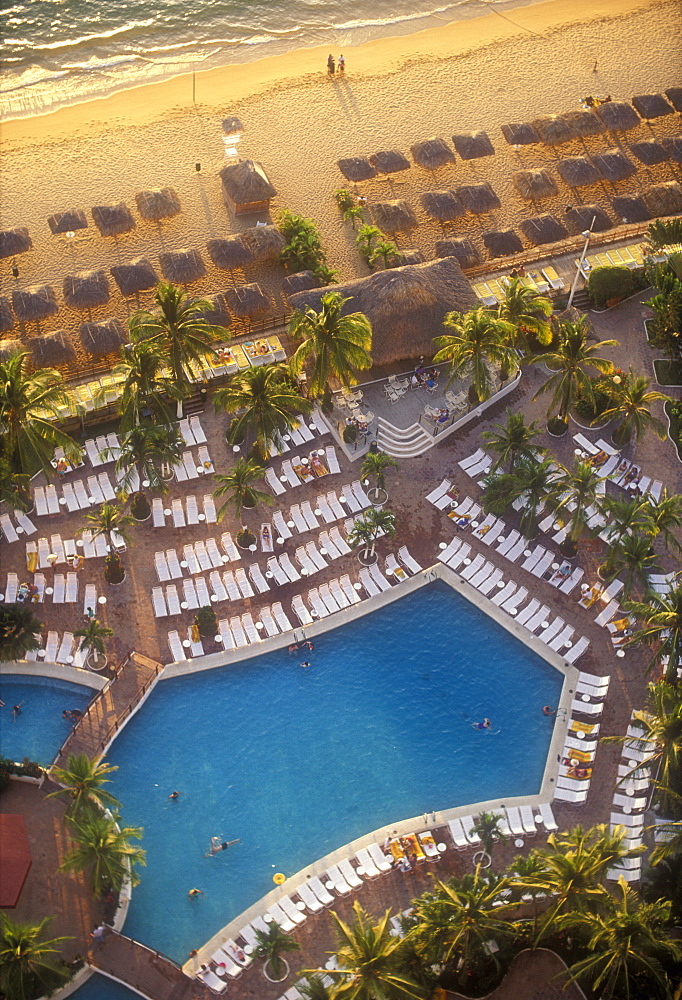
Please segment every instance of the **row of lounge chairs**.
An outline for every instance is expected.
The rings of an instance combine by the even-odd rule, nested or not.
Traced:
[[[500,829],[505,836],[514,836],[519,837],[536,835],[538,825],[543,824],[547,832],[557,831],[558,826],[555,820],[549,803],[541,803],[534,807],[530,806],[508,807],[495,810],[496,814],[500,816]],[[464,849],[480,844],[480,837],[475,829],[475,815],[465,815],[449,821],[448,826],[454,844],[457,849]]]
[[[644,824],[644,814],[648,804],[648,795],[652,778],[649,764],[656,749],[654,744],[644,738],[645,731],[640,721],[634,718],[634,712],[627,730],[627,740],[623,745],[621,761],[618,766],[618,782],[614,795],[610,820],[612,833],[619,827],[625,829],[627,847],[631,850],[641,849],[643,844]],[[642,864],[641,856],[623,858],[607,872],[607,878],[614,881],[622,877],[628,882],[640,881]]]
[[[29,661],[41,660],[49,664],[72,665],[76,667],[84,667],[87,650],[80,649],[82,640],[74,638],[73,632],[64,632],[62,636],[54,631],[49,631],[44,642],[39,649],[33,650],[26,653],[25,659]]]
[[[663,483],[642,474],[642,470],[630,460],[622,458],[620,452],[601,438],[593,443],[580,432],[572,436],[586,456],[584,460],[595,466],[600,476],[625,489],[643,496],[647,496],[655,502],[659,502],[663,489]],[[601,538],[608,537],[607,532],[602,532]]]
[[[559,290],[565,287],[565,284],[553,266],[547,265],[539,271],[532,271],[519,279],[521,284],[543,295],[551,290]],[[509,282],[509,276],[502,276],[498,279],[490,279],[484,282],[473,283],[472,287],[476,295],[486,306],[493,307],[504,300],[507,286]]]
[[[205,494],[202,501],[202,508],[200,512],[197,497],[192,495],[186,497],[183,504],[182,498],[176,498],[171,501],[170,507],[166,507],[167,501],[157,497],[152,500],[152,527],[157,528],[162,528],[166,526],[166,517],[172,517],[173,527],[178,528],[197,525],[204,522],[209,524],[218,522],[215,501],[212,494]]]
[[[85,529],[78,540],[72,539],[62,540],[61,535],[57,533],[51,534],[49,542],[46,537],[39,538],[37,542],[26,542],[26,563],[28,571],[33,573],[37,569],[43,569],[73,561],[78,555],[86,559],[106,557],[108,550],[108,545],[104,535],[93,536],[91,530]],[[125,551],[126,544],[120,533],[113,531],[112,540],[116,551]]]
[[[587,724],[574,717],[578,715],[598,716],[602,713],[610,682],[610,676],[600,676],[579,672],[576,688],[576,694],[571,707],[571,717],[562,756],[560,758],[554,794],[555,799],[578,805],[583,804],[587,798],[597,746],[596,740],[588,740],[589,736],[598,733],[598,725],[593,723]]]
[[[343,486],[338,494],[334,491],[318,496],[314,509],[310,501],[292,505],[286,518],[282,510],[273,511],[272,524],[276,534],[275,539],[284,541],[293,537],[294,531],[301,534],[319,528],[322,524],[332,524],[336,521],[347,518],[349,513],[354,514],[370,506],[370,502],[359,481],[352,484]]]
[[[20,536],[24,534],[29,535],[36,532],[37,528],[27,515],[20,511],[13,512],[16,523],[16,528],[13,523],[9,513],[0,514],[0,528],[7,543],[12,543],[18,541]]]
[[[62,482],[61,487],[61,498],[55,485],[51,484],[45,487],[35,487],[34,492],[35,512],[37,516],[62,513],[64,507],[69,513],[116,500],[117,496],[116,490],[107,472],[103,471],[99,474],[87,477],[87,480],[77,480],[73,482]]]

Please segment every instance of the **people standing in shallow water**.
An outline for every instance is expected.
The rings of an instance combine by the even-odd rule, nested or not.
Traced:
[[[345,70],[345,59],[343,55],[344,54],[340,54],[338,61],[338,68],[339,74],[344,74]]]
[[[335,61],[333,55],[329,54],[327,62],[327,71],[329,76],[334,76],[335,72]]]

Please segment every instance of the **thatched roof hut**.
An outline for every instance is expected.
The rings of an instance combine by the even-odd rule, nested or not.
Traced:
[[[501,203],[490,184],[486,182],[479,184],[463,185],[455,189],[455,193],[467,211],[473,214],[482,214],[501,208]]]
[[[596,108],[596,112],[608,131],[614,132],[627,131],[641,125],[641,120],[631,105],[625,102],[611,101],[600,105]]]
[[[37,322],[57,313],[59,309],[55,293],[52,287],[47,285],[35,285],[20,289],[15,289],[12,293],[12,302],[15,313],[20,321]]]
[[[281,285],[283,293],[288,297],[298,292],[314,288],[320,287],[320,280],[312,270],[305,270],[289,275],[283,280]]]
[[[369,161],[379,174],[390,174],[400,172],[410,168],[410,162],[398,149],[379,151],[369,156]]]
[[[682,188],[678,182],[671,181],[647,187],[644,192],[644,200],[653,218],[677,214],[682,212]]]
[[[0,340],[0,361],[5,361],[12,355],[18,352],[25,350],[25,346],[21,341],[14,339]]]
[[[454,257],[447,258],[416,265],[410,265],[379,271],[368,276],[334,286],[334,290],[349,300],[343,304],[342,313],[362,312],[370,319],[373,329],[372,355],[375,364],[381,365],[434,353],[433,337],[444,333],[442,322],[445,315],[452,311],[464,312],[475,307],[478,301]],[[292,297],[292,306],[298,310],[310,306],[319,312],[321,297],[330,290],[326,288],[298,293]]]
[[[87,353],[97,357],[101,357],[117,352],[127,339],[125,327],[118,318],[110,318],[99,322],[87,322],[80,325],[79,334],[82,346]]]
[[[221,292],[212,295],[202,296],[202,301],[206,302],[210,304],[210,308],[201,310],[201,315],[209,324],[226,328],[230,328],[232,321],[228,309],[228,304],[226,294]]]
[[[190,248],[184,248],[176,251],[167,251],[159,255],[159,260],[162,273],[167,280],[177,284],[190,284],[206,276],[207,270],[202,258],[197,250]]]
[[[425,192],[421,197],[421,203],[427,215],[439,222],[451,221],[465,214],[464,208],[454,192],[447,189],[447,191],[435,191]]]
[[[144,290],[152,288],[158,283],[159,279],[152,265],[148,259],[140,257],[131,260],[125,264],[113,266],[110,271],[123,296],[129,297],[133,296]]]
[[[415,248],[402,250],[401,248],[400,254],[401,258],[400,262],[397,266],[404,266],[424,263],[426,258],[422,251]]]
[[[608,216],[598,204],[585,204],[569,208],[566,212],[566,217],[573,236],[588,230],[594,232],[601,232],[612,228],[612,223]]]
[[[375,223],[381,230],[389,234],[406,231],[415,228],[418,224],[416,216],[412,208],[403,200],[386,201],[369,205]]]
[[[97,228],[102,236],[116,236],[134,230],[136,223],[131,213],[125,203],[121,202],[113,205],[103,206],[96,206],[91,209],[92,218]]]
[[[599,172],[603,179],[611,182],[615,182],[626,179],[636,173],[636,167],[619,149],[613,148],[602,153],[594,155],[590,158],[593,164]]]
[[[565,157],[557,163],[557,169],[564,183],[573,188],[577,188],[590,185],[596,183],[600,180],[600,173],[587,157],[581,156]]]
[[[512,176],[512,181],[516,190],[520,196],[526,200],[533,201],[553,196],[558,193],[557,186],[548,171],[544,169],[529,169],[516,171]]]
[[[245,245],[251,252],[256,261],[279,259],[280,252],[286,246],[286,239],[273,224],[246,229],[241,234],[241,239]]]
[[[483,241],[490,257],[494,258],[511,255],[522,252],[523,246],[519,237],[513,230],[507,230],[505,231],[493,231],[483,235]]]
[[[268,312],[271,308],[270,302],[258,283],[252,283],[244,285],[233,287],[226,290],[225,294],[229,308],[232,314],[239,318],[248,318]]]
[[[56,213],[48,218],[48,225],[51,231],[54,235],[58,235],[77,231],[88,227],[87,219],[84,211],[73,209],[60,213]]]
[[[462,268],[468,268],[473,267],[480,263],[480,256],[474,244],[468,238],[452,238],[436,241],[435,248],[436,257],[440,258],[452,256],[456,259]]]
[[[654,165],[665,161],[669,159],[669,154],[665,147],[659,142],[649,140],[635,143],[630,146],[630,150],[640,162],[648,166]]]
[[[660,141],[667,152],[670,159],[677,163],[682,163],[682,136],[674,136],[676,137],[665,138]]]
[[[578,137],[587,137],[603,133],[606,129],[603,123],[592,110],[581,109],[565,112],[559,116],[568,124]]]
[[[436,137],[411,145],[410,151],[416,164],[428,170],[434,170],[456,161],[452,150],[444,139]]]
[[[539,135],[531,123],[509,123],[501,125],[501,130],[506,141],[511,145],[517,145],[521,146],[535,144],[539,144],[541,140]]]
[[[356,157],[342,158],[337,161],[337,166],[345,178],[349,181],[355,183],[367,180],[376,177],[378,171],[372,165],[366,157]]]
[[[453,135],[453,144],[460,158],[464,160],[469,160],[494,155],[495,151],[493,146],[486,132],[482,130],[457,133]]]
[[[14,328],[15,323],[11,305],[9,298],[5,296],[0,296],[0,333],[4,333],[8,332]]]
[[[674,87],[665,90],[665,95],[677,112],[682,112],[682,87]]]
[[[620,196],[613,199],[611,204],[616,215],[628,223],[633,222],[642,222],[650,219],[651,215],[644,201],[641,197],[633,196]]]
[[[158,222],[163,219],[173,217],[181,212],[181,203],[177,193],[173,188],[165,187],[164,188],[139,191],[135,196],[137,207],[140,214],[145,220]]]
[[[568,237],[568,231],[552,214],[544,214],[521,221],[520,226],[527,239],[535,246],[558,242]]]
[[[571,124],[562,116],[555,115],[553,116],[544,116],[534,119],[532,123],[544,144],[551,146],[555,146],[568,142],[577,138],[577,133]]]
[[[33,245],[28,233],[28,228],[20,227],[3,231],[0,231],[0,259],[15,256],[26,252],[31,249]]]
[[[254,261],[253,253],[244,243],[240,236],[230,238],[210,240],[207,244],[208,253],[214,265],[220,269],[228,271],[233,271],[244,267]]]
[[[48,367],[56,365],[66,365],[75,360],[76,355],[75,348],[65,332],[61,330],[30,339],[27,345],[32,355],[32,360],[35,367]]]
[[[219,173],[221,179],[223,199],[228,208],[236,215],[250,214],[269,210],[270,200],[277,194],[276,190],[269,180],[262,165],[255,161],[249,159],[224,166]]]
[[[67,305],[75,309],[89,309],[106,304],[109,300],[110,294],[109,282],[103,270],[80,272],[65,276],[63,283],[63,296]]]
[[[223,119],[221,124],[223,135],[235,135],[242,134],[245,130],[241,120],[237,117],[234,116]]]
[[[675,109],[668,102],[663,94],[659,93],[640,95],[632,97],[632,104],[643,120],[648,120],[673,114]]]

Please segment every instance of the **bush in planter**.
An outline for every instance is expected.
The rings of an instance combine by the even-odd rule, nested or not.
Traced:
[[[576,389],[573,407],[575,414],[589,423],[596,420],[600,415],[612,405],[613,395],[613,387],[605,384],[605,380],[598,380],[592,383],[593,401],[589,400],[581,386]]]
[[[237,532],[236,539],[237,544],[242,548],[247,549],[251,546],[257,544],[257,540],[255,535],[251,530],[246,527],[243,527]]]
[[[125,578],[125,571],[119,556],[116,552],[112,552],[106,555],[104,573],[105,581],[111,584],[120,584]]]
[[[333,411],[333,398],[331,389],[328,384],[324,390],[320,404],[322,412],[325,416],[330,416]]]
[[[137,521],[145,521],[151,514],[151,508],[148,500],[144,493],[139,492],[134,494],[130,507],[131,514]]]
[[[356,442],[358,434],[358,427],[354,424],[349,424],[344,427],[343,434],[343,441],[348,444],[353,444]]]
[[[0,756],[0,770],[5,771],[10,775],[40,778],[43,774],[43,768],[38,764],[28,758],[24,758],[21,762],[15,762]]]
[[[559,416],[553,416],[547,422],[547,428],[548,432],[556,437],[559,437],[565,435],[568,429],[568,422]]]
[[[633,274],[626,266],[613,266],[611,267],[596,267],[590,273],[587,286],[590,299],[596,307],[602,308],[612,301],[625,298],[634,292],[635,280]]]
[[[217,617],[214,610],[210,605],[199,609],[195,615],[194,624],[202,637],[215,637],[217,630]]]

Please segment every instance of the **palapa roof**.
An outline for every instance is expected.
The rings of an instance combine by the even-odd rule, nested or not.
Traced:
[[[403,171],[410,168],[410,162],[398,149],[379,151],[369,155],[369,161],[379,174],[389,174]]]
[[[113,266],[110,271],[121,292],[125,296],[132,296],[141,291],[152,288],[158,283],[159,279],[152,265],[148,259],[140,257],[135,258],[124,264]]]
[[[8,332],[14,328],[15,323],[11,305],[9,298],[6,296],[0,296],[0,333],[4,333]]]
[[[232,116],[234,117],[228,117],[222,120],[222,130],[224,135],[242,134],[245,130],[240,118]]]
[[[583,156],[565,157],[557,163],[557,169],[562,179],[568,186],[575,188],[586,186],[596,183],[600,180],[600,173],[590,160]]]
[[[532,201],[556,195],[558,190],[554,180],[546,169],[527,169],[517,171],[513,174],[512,179],[515,188],[522,198]]]
[[[56,314],[59,309],[55,293],[52,287],[47,285],[35,285],[20,289],[15,289],[12,293],[12,302],[15,313],[20,321],[36,322]]]
[[[631,144],[630,150],[640,162],[648,166],[663,162],[669,159],[669,153],[661,143],[651,140]]]
[[[682,136],[674,136],[676,137],[665,138],[660,141],[667,152],[670,159],[677,163],[682,163]]]
[[[312,270],[304,270],[288,276],[282,281],[281,287],[285,295],[289,296],[303,290],[320,287],[320,280]]]
[[[210,304],[210,308],[200,310],[205,321],[212,325],[227,328],[231,325],[232,321],[228,309],[228,304],[226,294],[221,292],[201,297],[201,301],[206,302]]]
[[[668,102],[663,94],[659,93],[638,95],[632,98],[632,104],[641,117],[646,120],[658,118],[674,113],[674,109]]]
[[[604,124],[607,130],[615,132],[622,131],[626,131],[641,125],[641,120],[631,105],[625,102],[611,101],[600,105],[595,109],[598,116]]]
[[[130,231],[135,228],[136,223],[129,209],[124,203],[122,202],[113,205],[103,206],[95,206],[90,210],[95,224],[102,236],[116,236]]]
[[[534,245],[542,245],[561,241],[568,237],[568,232],[564,225],[551,214],[544,214],[521,221],[520,227],[528,240]]]
[[[453,135],[453,144],[459,156],[464,160],[469,160],[494,155],[495,151],[493,146],[486,132],[482,130],[457,133]]]
[[[412,208],[403,200],[390,201],[374,203],[369,206],[376,225],[383,231],[390,234],[415,228],[418,224],[416,216]]]
[[[25,346],[21,341],[14,339],[7,339],[5,340],[0,340],[0,360],[4,361],[17,352],[25,350]]]
[[[649,186],[645,189],[643,195],[647,206],[653,218],[677,214],[682,212],[682,188],[676,180]]]
[[[247,159],[234,164],[229,164],[223,167],[219,172],[224,190],[235,204],[244,205],[266,201],[276,196],[276,190],[269,180],[263,167],[259,162]]]
[[[606,130],[604,124],[592,110],[582,109],[565,112],[559,116],[571,127],[578,137],[585,137],[600,134]]]
[[[33,245],[28,233],[28,229],[23,227],[0,231],[0,259],[2,259],[24,253],[31,249]]]
[[[373,329],[372,357],[376,366],[423,355],[431,356],[434,352],[433,337],[444,334],[442,322],[445,315],[452,311],[465,312],[475,307],[478,301],[455,259],[448,257],[434,261],[378,271],[367,276],[327,288],[305,291],[292,296],[292,307],[304,310],[308,305],[319,312],[321,297],[333,290],[349,300],[342,306],[342,315],[360,311],[370,319]]]
[[[27,345],[31,353],[34,366],[39,367],[45,367],[68,364],[74,360],[76,356],[75,348],[64,330],[60,330],[30,339]]]
[[[173,188],[165,187],[163,188],[139,191],[135,196],[138,211],[143,218],[149,221],[158,221],[162,219],[173,217],[181,212],[181,204],[178,194]]]
[[[602,153],[594,155],[590,157],[591,161],[599,172],[602,178],[608,181],[614,182],[626,179],[636,173],[636,167],[619,149],[613,148]]]
[[[48,218],[48,225],[51,231],[55,235],[64,234],[68,232],[74,232],[88,227],[87,219],[84,211],[74,209],[63,212],[54,214]]]
[[[517,234],[512,230],[504,231],[493,231],[483,235],[483,241],[490,257],[499,257],[511,255],[521,252],[523,250],[523,246]]]
[[[278,259],[281,251],[286,246],[286,240],[274,224],[246,229],[241,234],[241,239],[257,261],[272,259]]]
[[[435,245],[435,252],[437,257],[440,258],[451,256],[455,258],[462,268],[473,267],[480,263],[480,256],[474,244],[468,238],[451,238],[437,241]]]
[[[443,191],[432,191],[423,193],[420,200],[425,211],[431,218],[441,222],[450,221],[460,217],[465,214],[465,210],[454,191],[447,190]]]
[[[65,276],[63,283],[63,294],[66,304],[72,308],[79,309],[89,309],[106,304],[109,300],[110,295],[109,282],[103,270],[80,272]]]
[[[270,302],[258,283],[252,283],[244,285],[233,287],[226,290],[225,294],[229,308],[232,314],[240,318],[252,317],[269,311],[271,307]]]
[[[423,263],[425,260],[425,255],[419,250],[415,248],[408,249],[400,249],[400,255],[401,259],[400,264],[394,266],[403,266]]]
[[[542,116],[534,119],[532,123],[544,144],[551,146],[555,146],[568,142],[577,138],[577,133],[573,125],[562,116],[555,115],[551,116]]]
[[[677,112],[682,112],[682,87],[674,87],[665,90],[665,94],[667,98],[673,106]]]
[[[214,265],[222,270],[231,271],[242,268],[253,262],[254,257],[251,251],[244,243],[240,236],[236,236],[226,239],[220,239],[210,240],[207,244],[208,253]]]
[[[444,139],[434,137],[411,146],[410,151],[416,164],[428,170],[434,170],[451,163],[455,162],[455,156],[451,148]]]
[[[541,140],[537,131],[531,123],[508,123],[501,126],[502,133],[506,141],[511,145],[517,145],[521,146],[525,145],[538,144]]]
[[[366,157],[356,156],[357,157],[342,158],[337,161],[338,168],[346,179],[354,183],[364,181],[372,178],[377,175],[377,170],[372,165]]]
[[[643,199],[637,196],[626,196],[614,197],[611,203],[614,211],[617,216],[629,222],[640,222],[649,220],[651,215]]]
[[[573,236],[588,230],[594,232],[601,232],[612,228],[612,223],[605,211],[598,204],[585,204],[572,207],[566,211],[566,217]]]
[[[455,189],[456,194],[467,211],[474,214],[482,214],[501,208],[501,203],[490,184],[486,182],[478,184],[463,185]]]
[[[117,352],[127,339],[126,331],[120,320],[114,317],[98,322],[87,322],[80,325],[79,330],[80,341],[85,351],[93,356],[100,357]]]
[[[190,248],[184,248],[176,251],[167,251],[159,255],[159,260],[162,273],[167,280],[179,284],[190,284],[206,276],[207,270],[202,258],[197,250]]]

